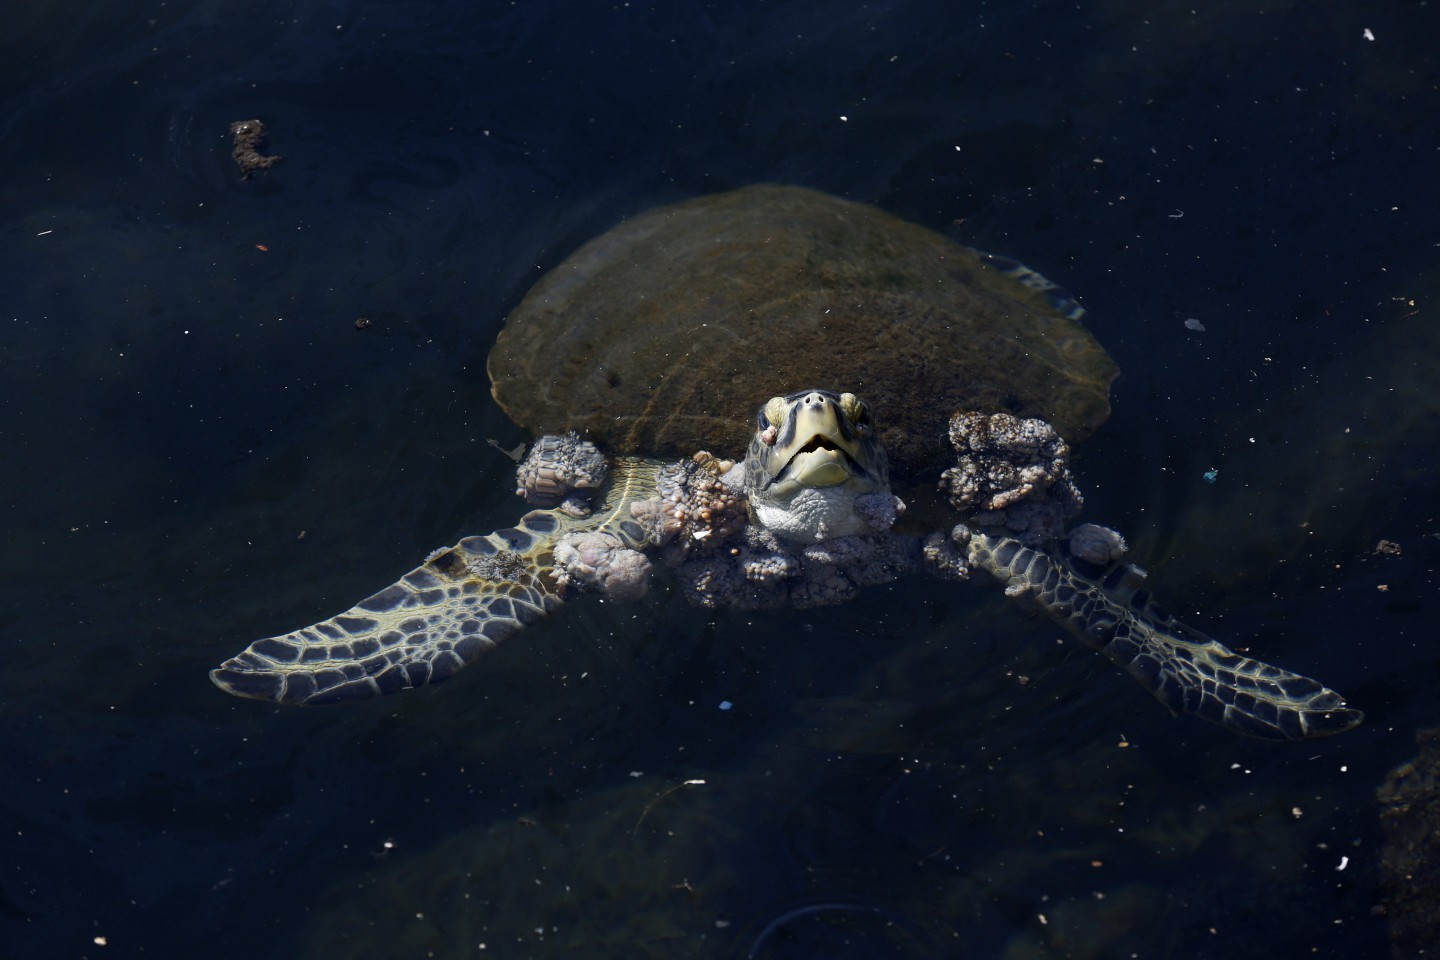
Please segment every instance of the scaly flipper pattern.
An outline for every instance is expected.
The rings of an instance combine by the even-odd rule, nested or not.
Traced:
[[[970,563],[1006,583],[1008,594],[1028,597],[1085,644],[1097,650],[1127,671],[1166,706],[1213,721],[1235,732],[1264,739],[1287,740],[1327,736],[1353,728],[1363,720],[1363,712],[1347,707],[1343,697],[1316,681],[1237,654],[1216,641],[1174,619],[1150,599],[1149,591],[1140,587],[1140,576],[1123,563],[1091,574],[1080,570],[1081,561],[1064,560],[1008,538],[973,532],[968,547]]]
[[[559,608],[569,594],[557,581],[553,548],[565,534],[596,530],[612,534],[630,548],[644,544],[645,532],[629,513],[632,502],[653,495],[657,465],[640,459],[617,460],[601,502],[592,515],[579,519],[559,510],[533,510],[514,527],[467,539],[438,553],[395,583],[335,617],[283,635],[258,640],[211,672],[212,682],[234,695],[289,704],[321,704],[370,697],[440,682],[497,645]]]

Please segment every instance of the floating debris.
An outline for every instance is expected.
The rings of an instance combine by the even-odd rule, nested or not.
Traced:
[[[264,123],[257,119],[235,121],[228,127],[233,137],[232,157],[242,173],[242,180],[250,180],[256,171],[269,169],[283,158],[278,155],[264,155],[260,152],[268,145],[267,132]]]
[[[1206,326],[1197,318],[1190,317],[1183,322],[1186,329],[1198,332],[1206,332]]]
[[[1385,539],[1381,539],[1374,548],[1373,553],[1379,555],[1402,556],[1402,550],[1398,543]]]
[[[500,445],[499,442],[492,438],[487,438],[487,444],[499,451],[512,460],[518,463],[523,460],[527,445],[523,442],[513,448],[508,449]]]
[[[1211,467],[1202,475],[1205,482],[1212,484],[1216,483],[1219,472],[1217,468]]]

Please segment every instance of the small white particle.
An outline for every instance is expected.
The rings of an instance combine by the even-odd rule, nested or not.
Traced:
[[[848,116],[842,115],[838,118],[843,122],[848,122]]]
[[[1345,870],[1348,865],[1349,860],[1347,856],[1342,856],[1336,870],[1341,871]]]
[[[1375,41],[1375,36],[1371,30],[1368,27],[1363,29],[1363,35],[1364,39],[1371,42]]]

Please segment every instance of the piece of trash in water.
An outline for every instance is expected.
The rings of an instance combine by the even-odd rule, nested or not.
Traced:
[[[719,703],[718,708],[723,711],[727,711],[731,709],[733,705],[730,701],[724,700]]]
[[[265,154],[259,152],[268,146],[268,132],[264,124],[258,119],[237,121],[230,124],[229,131],[233,138],[232,158],[240,170],[243,181],[249,181],[257,171],[267,170],[282,159],[279,155]]]
[[[1198,332],[1205,332],[1206,328],[1200,320],[1194,317],[1185,319],[1184,325],[1187,329]]]
[[[499,442],[492,438],[487,438],[487,444],[499,451],[509,458],[517,463],[523,460],[526,448],[526,443],[522,443],[512,449],[508,449],[500,445]]]
[[[1203,473],[1203,479],[1208,483],[1214,484],[1218,478],[1218,469],[1213,467],[1212,467]]]

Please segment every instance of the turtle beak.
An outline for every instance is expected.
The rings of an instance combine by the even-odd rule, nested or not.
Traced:
[[[861,439],[833,395],[816,391],[801,396],[790,408],[782,429],[778,433],[773,452],[776,460],[784,456],[784,464],[774,471],[765,486],[777,485],[798,487],[819,488],[838,486],[854,480],[866,480],[870,475],[861,462],[863,458]]]
[[[837,444],[834,437],[828,434],[815,433],[791,456],[776,475],[775,480],[793,482],[805,487],[825,487],[841,485],[855,476],[864,476],[865,471],[848,452]]]

